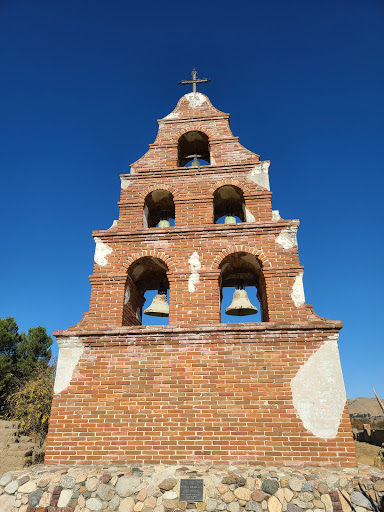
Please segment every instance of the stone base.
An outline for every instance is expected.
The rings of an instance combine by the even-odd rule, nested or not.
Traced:
[[[384,511],[384,471],[360,464],[358,468],[272,467],[254,466],[162,465],[89,466],[38,466],[7,473],[0,478],[0,512],[80,512],[103,511],[134,512],[180,512],[184,510],[204,512],[226,511],[231,512],[298,512],[303,511],[324,512],[341,511],[345,512]],[[180,479],[204,479],[204,502],[185,502],[179,500]]]

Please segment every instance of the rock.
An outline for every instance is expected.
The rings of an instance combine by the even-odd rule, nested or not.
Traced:
[[[162,505],[167,509],[174,509],[179,507],[180,505],[178,500],[163,500],[163,501]]]
[[[50,505],[51,497],[52,497],[51,493],[47,492],[44,492],[41,497],[39,504],[39,508],[40,507],[44,508],[49,506]]]
[[[349,481],[345,478],[341,478],[339,481],[339,486],[343,488],[347,487],[349,483]]]
[[[22,485],[30,480],[30,477],[26,475],[23,475],[22,477],[18,479],[19,486],[23,486]]]
[[[85,485],[86,485],[86,489],[92,492],[97,490],[99,483],[99,481],[97,477],[89,477],[91,478],[87,478]]]
[[[144,506],[152,509],[153,508],[156,506],[157,502],[156,498],[152,496],[148,498],[147,498],[144,503]],[[169,491],[168,492],[172,493],[173,498],[166,498],[173,500],[178,498],[177,492]],[[165,501],[164,497],[166,493],[163,496],[163,502]]]
[[[375,482],[373,486],[374,490],[378,492],[384,492],[384,479],[380,479]]]
[[[262,511],[262,507],[259,502],[258,502],[251,500],[246,504],[245,509],[245,510],[253,512],[260,512]]]
[[[263,491],[257,490],[258,491],[254,491],[251,495],[252,500],[253,500],[256,502],[262,502],[267,496]]]
[[[127,477],[120,477],[116,485],[116,491],[119,495],[120,496],[124,498],[128,496],[130,496],[135,493],[140,485],[141,482],[139,478],[126,476]]]
[[[229,503],[235,500],[235,497],[232,491],[227,491],[226,493],[221,496],[221,498],[225,503]]]
[[[280,486],[278,480],[269,478],[270,479],[265,479],[262,483],[262,490],[266,493],[270,495],[272,495],[276,493]]]
[[[238,502],[233,502],[229,504],[228,504],[227,508],[228,512],[239,512],[240,508],[240,506]]]
[[[0,486],[2,487],[6,487],[12,480],[12,475],[8,473],[4,474],[0,480]]]
[[[112,475],[108,473],[103,475],[99,478],[100,482],[107,484],[106,483],[110,482],[111,478],[112,480]]]
[[[34,492],[37,488],[37,486],[35,482],[31,481],[28,481],[19,487],[18,492],[23,493],[30,493]]]
[[[284,497],[287,502],[290,502],[293,497],[293,492],[288,488],[286,487],[283,489],[284,493]]]
[[[217,503],[217,501],[212,499],[208,498],[206,502],[206,508],[207,512],[212,512],[216,509]]]
[[[0,496],[0,508],[1,512],[11,512],[15,502],[15,497],[11,495],[7,494],[4,494]]]
[[[302,509],[291,503],[288,503],[287,508],[287,512],[302,512]]]
[[[371,503],[369,499],[364,496],[363,494],[357,491],[353,491],[350,496],[351,501],[354,505],[364,507],[370,510],[374,509],[373,508]]]
[[[86,507],[91,511],[100,511],[102,507],[102,502],[97,498],[94,497],[89,499],[86,502]]]
[[[268,508],[268,512],[282,512],[282,505],[278,499],[274,496],[270,496],[267,503]]]
[[[60,494],[59,499],[57,505],[59,507],[66,507],[69,503],[72,497],[73,492],[69,489],[63,489]]]
[[[223,484],[230,485],[238,483],[239,479],[239,476],[234,474],[232,474],[223,478],[222,481]]]
[[[82,474],[77,475],[76,479],[76,483],[81,483],[86,481],[88,475],[84,473],[80,473]]]
[[[19,486],[17,480],[13,480],[5,487],[4,491],[9,494],[14,494],[18,488]]]
[[[308,502],[312,501],[314,498],[314,494],[311,492],[300,492],[298,496],[301,501]]]
[[[251,490],[250,490],[245,487],[238,487],[238,488],[234,490],[234,494],[238,499],[242,500],[247,501],[250,499],[251,495]],[[234,512],[232,511],[230,510],[230,512]]]
[[[39,503],[43,494],[43,490],[41,489],[39,489],[29,495],[28,504],[32,507],[36,507]]]
[[[324,509],[325,507],[325,505],[321,500],[315,499],[314,498],[313,503],[314,507],[318,509]]]
[[[163,495],[163,499],[177,499],[178,497],[178,495],[176,491],[172,490],[168,491],[166,491]]]
[[[303,485],[301,491],[304,492],[309,492],[313,490],[313,483],[309,481],[306,481]]]
[[[144,488],[140,490],[136,497],[137,500],[143,502],[147,497],[147,490],[148,489]]]
[[[161,505],[157,505],[154,510],[153,512],[164,512],[165,510],[165,508]]]
[[[292,500],[292,503],[296,505],[302,509],[309,509],[314,508],[312,502],[306,502],[301,500],[297,498]]]
[[[339,477],[338,477],[334,475],[331,475],[327,477],[327,484],[330,490],[338,489],[339,485]]]
[[[229,489],[229,487],[228,486],[224,484],[220,484],[218,488],[219,493],[222,494],[226,493]]]
[[[299,478],[295,476],[294,476],[289,479],[289,486],[293,491],[297,491],[297,492],[301,491],[302,488],[304,484],[304,480]]]
[[[255,489],[255,479],[247,476],[245,486],[246,487],[252,491]]]
[[[144,503],[140,501],[136,503],[134,507],[134,512],[141,512],[144,507]]]
[[[116,511],[119,506],[120,502],[120,499],[118,495],[116,493],[115,496],[113,496],[108,505],[108,509],[113,512]]]
[[[60,480],[60,484],[63,488],[68,489],[72,489],[74,486],[76,482],[76,479],[73,477],[69,475],[63,475]]]
[[[344,494],[340,492],[339,493],[339,497],[343,512],[352,512],[353,509],[352,508],[350,505],[350,500],[348,495],[346,492],[347,496],[344,496]]]
[[[43,488],[47,486],[48,486],[49,482],[50,482],[48,478],[43,478],[38,481],[37,486]]]
[[[110,485],[102,483],[101,483],[98,488],[96,492],[102,501],[108,501],[112,498],[115,493],[115,489]]]
[[[176,485],[177,484],[177,480],[173,478],[167,478],[158,485],[159,488],[164,491],[168,491],[173,489]]]
[[[321,496],[321,500],[324,504],[325,506],[326,512],[333,512],[333,507],[331,499],[329,494],[322,494]]]
[[[317,488],[318,490],[321,494],[328,494],[329,491],[328,486],[325,482],[321,481],[321,483],[320,481]]]

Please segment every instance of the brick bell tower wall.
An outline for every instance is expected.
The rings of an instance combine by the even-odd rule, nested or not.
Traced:
[[[93,232],[96,245],[90,308],[77,325],[56,333],[60,350],[45,463],[49,464],[138,463],[240,463],[355,466],[356,460],[337,345],[341,322],[320,318],[304,300],[303,269],[299,261],[296,235],[299,224],[298,220],[284,220],[271,207],[268,161],[260,161],[259,156],[242,147],[229,129],[229,116],[214,108],[207,97],[199,93],[190,93],[182,97],[173,112],[159,121],[159,133],[146,154],[131,166],[131,172],[121,176],[120,214],[109,230]],[[243,324],[221,323],[220,309],[221,287],[230,274],[229,267],[240,262],[242,272],[255,276],[263,321]],[[169,290],[169,326],[143,326],[140,321],[144,302],[141,284],[155,283],[166,280]],[[244,221],[238,224],[214,224],[215,219],[225,207],[224,189],[239,200],[237,214]],[[166,204],[172,210],[176,225],[164,228],[154,227],[159,218],[156,208]],[[200,167],[183,167],[189,152],[203,153],[207,164]]]

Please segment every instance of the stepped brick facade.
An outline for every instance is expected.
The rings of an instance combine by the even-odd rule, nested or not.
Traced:
[[[269,163],[242,146],[229,128],[229,115],[214,108],[207,97],[200,93],[189,93],[182,97],[172,113],[160,120],[157,138],[144,156],[132,165],[130,174],[121,175],[120,218],[107,230],[94,232],[96,246],[90,308],[78,325],[56,333],[60,350],[46,457],[46,464],[135,463],[234,463],[300,465],[357,465],[337,347],[341,322],[320,318],[305,301],[296,237],[299,221],[283,219],[272,209],[268,175]],[[241,275],[248,285],[256,285],[263,321],[248,323],[221,323],[221,288],[232,285],[236,275]],[[166,285],[169,290],[169,326],[141,326],[144,291]],[[243,222],[235,224],[216,224],[215,220],[229,205]],[[156,227],[163,207],[175,218],[175,225],[163,228]],[[208,165],[184,167],[184,163],[199,153],[204,155]]]

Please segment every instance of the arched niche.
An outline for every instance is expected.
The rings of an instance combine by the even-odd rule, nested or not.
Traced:
[[[221,306],[221,322],[226,323],[239,322],[243,323],[248,322],[266,322],[269,321],[265,279],[262,270],[262,264],[255,255],[245,252],[239,252],[231,254],[224,258],[219,266],[220,272],[219,282]],[[225,311],[232,302],[234,290],[241,288],[246,290],[249,299],[253,306],[257,306],[258,312],[256,315],[242,316],[229,316],[225,314]]]
[[[161,259],[151,256],[145,256],[132,263],[128,270],[125,292],[123,315],[123,325],[161,325],[168,324],[168,317],[156,317],[143,314],[147,307],[149,307],[155,295],[160,291],[166,294],[169,301],[169,283],[167,275],[168,271],[168,267]]]
[[[162,220],[169,220],[170,224],[174,226],[175,214],[175,208],[173,194],[167,190],[160,189],[153,191],[146,196],[144,204],[143,219],[143,227],[148,228],[157,227]]]
[[[214,191],[213,204],[213,217],[214,223],[217,223],[222,217],[229,216],[235,217],[238,222],[245,222],[245,204],[243,192],[239,187],[232,185],[224,185]]]
[[[200,131],[191,131],[183,134],[178,141],[178,167],[184,167],[196,157],[200,163],[207,163],[209,166],[211,161],[210,152],[209,139],[207,135]]]

